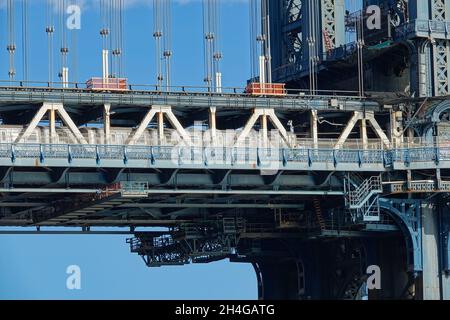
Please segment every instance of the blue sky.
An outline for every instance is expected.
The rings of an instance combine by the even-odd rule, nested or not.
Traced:
[[[201,0],[174,0],[173,13],[173,68],[172,81],[174,85],[182,85],[203,86],[204,71],[203,66],[203,25]],[[151,0],[124,0],[127,5],[124,30],[125,36],[124,59],[126,76],[131,84],[155,84],[155,57]],[[221,45],[224,57],[222,65],[224,86],[244,86],[250,72],[248,5],[247,0],[222,0],[222,30]],[[101,58],[101,44],[99,32],[101,27],[98,0],[79,0],[84,3],[82,13],[82,29],[77,32],[77,46],[73,46],[69,40],[70,60],[77,59],[76,73],[71,65],[70,81],[84,82],[94,76],[101,76],[102,69]],[[29,53],[30,65],[29,80],[47,81],[48,63],[45,9],[45,0],[29,0],[31,4],[30,13]],[[5,0],[0,0],[1,15],[0,44],[0,80],[6,80],[8,71],[7,38]],[[18,13],[16,43],[17,47],[16,60],[17,80],[21,80],[22,76],[21,66],[22,54],[20,28],[20,16]],[[59,63],[59,26],[56,25],[54,56],[54,77],[56,77]],[[20,9],[20,1],[16,0],[18,12]],[[78,78],[72,78],[75,72]]]
[[[212,264],[156,269],[148,269],[137,255],[130,254],[124,236],[0,236],[0,299],[257,299],[256,277],[251,265],[220,262]],[[174,5],[173,16],[173,85],[203,85],[203,60],[201,2],[181,0]],[[125,18],[125,73],[132,84],[155,84],[155,62],[152,32],[152,13],[147,1],[135,1],[127,6]],[[225,0],[222,9],[223,26],[227,28],[222,37],[224,86],[243,86],[250,73],[248,10],[246,2]],[[82,17],[82,27],[78,36],[77,72],[78,78],[69,80],[83,82],[93,76],[101,76],[101,53],[99,11],[87,1]],[[42,0],[30,0],[30,65],[29,80],[47,81],[47,47],[45,29],[45,9]],[[6,13],[2,6],[5,0],[0,0],[0,80],[7,80],[8,65],[6,33]],[[82,291],[70,291],[66,289],[66,267],[73,264],[81,266],[82,275]],[[17,79],[22,77],[20,47],[16,57]],[[19,47],[21,41],[18,33],[16,42]],[[128,3],[133,0],[124,0]]]

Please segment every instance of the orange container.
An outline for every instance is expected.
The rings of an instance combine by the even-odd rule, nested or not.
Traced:
[[[107,90],[120,91],[124,91],[128,90],[128,88],[127,79],[123,78],[110,78],[106,79],[100,78],[92,78],[87,81],[87,89],[94,90],[102,91]]]
[[[246,91],[248,94],[255,95],[260,95],[279,96],[283,96],[287,94],[284,83],[267,83],[263,84],[259,83],[251,83],[246,87]]]

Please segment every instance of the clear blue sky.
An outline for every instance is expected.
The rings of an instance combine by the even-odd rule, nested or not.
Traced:
[[[220,262],[212,264],[156,269],[148,269],[137,255],[130,254],[124,236],[0,236],[0,299],[206,299],[257,299],[256,277],[251,265]],[[203,73],[202,21],[200,1],[181,0],[175,3],[173,17],[174,60],[173,85],[202,85]],[[152,19],[150,1],[136,1],[127,8],[125,19],[125,55],[126,75],[132,83],[155,83]],[[222,9],[222,22],[227,31],[222,33],[224,86],[243,86],[250,73],[248,11],[246,2],[225,0]],[[101,44],[99,40],[99,12],[89,5],[92,0],[87,0],[87,8],[83,11],[82,26],[78,40],[78,79],[71,80],[84,81],[93,76],[101,76]],[[47,81],[47,48],[45,30],[45,8],[42,0],[31,0],[30,17],[30,79]],[[6,49],[6,14],[3,6],[6,0],[0,0],[0,80],[7,79],[8,62]],[[70,291],[66,289],[66,267],[73,264],[80,265],[82,273],[82,291]],[[17,58],[17,78],[21,79],[21,53],[18,47]],[[18,34],[16,43],[19,47],[21,41]]]

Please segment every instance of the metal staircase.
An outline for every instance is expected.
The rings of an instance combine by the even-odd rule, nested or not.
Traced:
[[[322,213],[321,206],[320,202],[318,198],[314,198],[313,200],[313,204],[317,220],[321,230],[323,230],[322,231],[326,229],[326,224]]]
[[[379,195],[383,192],[382,181],[381,176],[376,176],[370,178],[366,180],[358,187],[352,190],[351,186],[352,185],[348,184],[348,191],[346,200],[348,209],[349,209],[356,213],[356,217],[360,219],[361,217],[364,222],[379,222],[380,218]]]

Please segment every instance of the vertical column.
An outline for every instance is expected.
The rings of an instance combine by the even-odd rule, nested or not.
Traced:
[[[403,146],[403,139],[404,141],[403,132],[403,115],[402,111],[395,111],[391,110],[390,115],[390,124],[391,122],[390,131],[391,141],[394,147],[402,148]]]
[[[209,122],[211,133],[212,142],[214,142],[214,140],[216,137],[217,126],[216,125],[216,107],[210,107],[209,118]]]
[[[111,144],[111,134],[110,130],[111,126],[110,118],[111,112],[111,105],[109,104],[104,104],[103,114],[104,124],[104,130],[105,144],[107,145]]]
[[[417,50],[417,54],[418,68],[417,74],[412,73],[412,81],[416,81],[418,84],[419,96],[424,97],[433,95],[432,86],[433,83],[432,78],[432,63],[431,50],[432,44],[427,40],[423,40],[421,41],[416,41]],[[413,77],[417,75],[418,79],[416,80]]]
[[[162,112],[158,112],[158,135],[159,143],[160,145],[164,145],[164,139],[165,141],[164,132],[164,113]]]
[[[264,113],[265,114],[261,115],[261,126],[263,138],[263,147],[266,148],[268,147],[268,128],[267,115]]]
[[[49,122],[50,128],[50,143],[52,144],[57,142],[56,139],[56,111],[53,105],[52,104],[50,111],[49,109],[49,114],[50,124]]]
[[[423,253],[423,300],[439,300],[440,298],[439,261],[438,256],[438,243],[439,235],[437,223],[437,217],[435,208],[432,203],[426,203],[422,205],[422,217],[423,225],[422,229]]]
[[[310,128],[311,132],[310,132],[313,143],[313,147],[314,149],[318,149],[318,114],[317,110],[313,110],[311,111],[310,122]]]
[[[362,141],[363,149],[366,150],[368,149],[368,142],[367,127],[367,123],[366,119],[362,119],[361,122],[361,133],[360,131]]]

